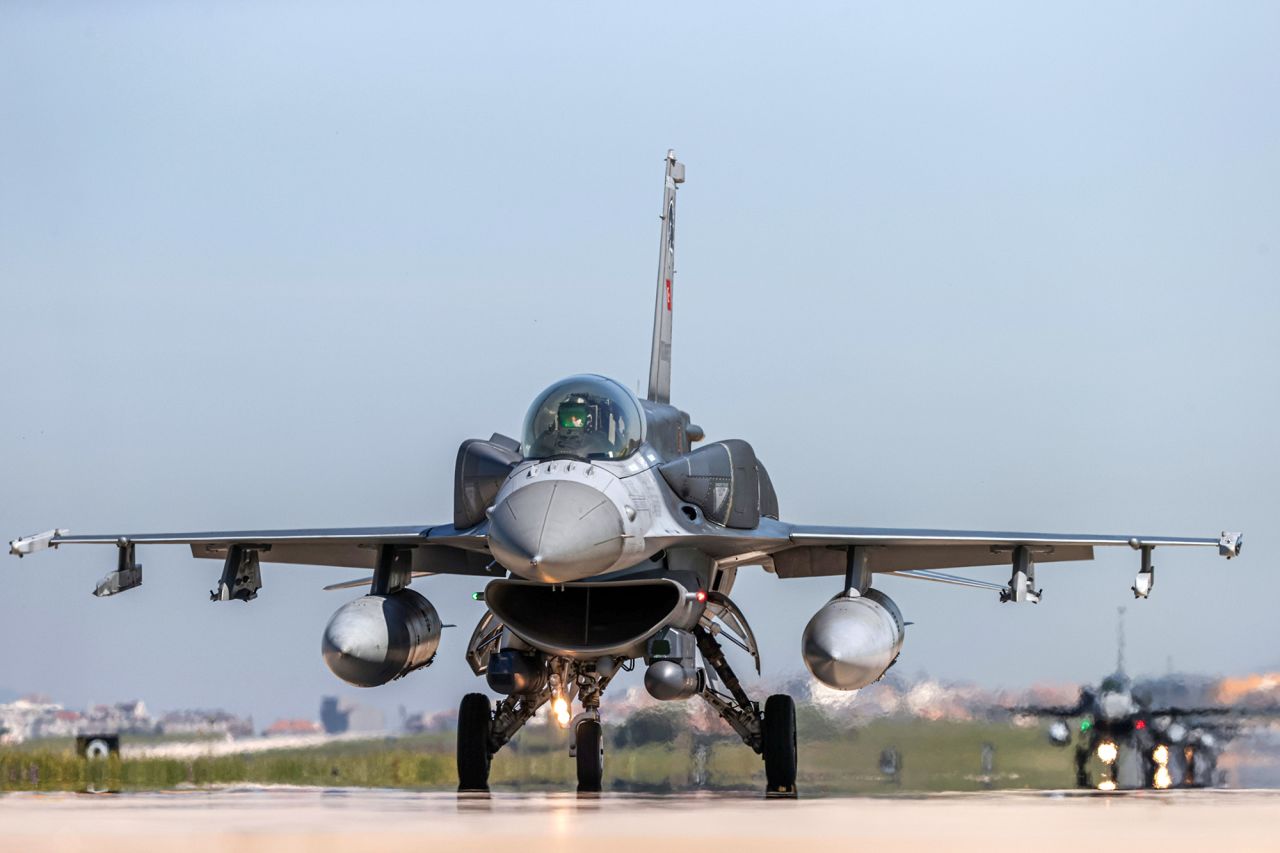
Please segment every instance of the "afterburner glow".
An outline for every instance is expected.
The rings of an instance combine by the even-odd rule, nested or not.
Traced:
[[[567,728],[571,718],[568,701],[562,696],[556,696],[552,704],[552,712],[558,725],[562,728]]]

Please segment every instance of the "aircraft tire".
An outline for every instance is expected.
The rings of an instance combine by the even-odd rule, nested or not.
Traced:
[[[766,700],[762,725],[762,750],[765,766],[767,785],[767,795],[773,797],[792,797],[796,796],[797,753],[795,703],[789,695],[775,694]]]
[[[457,737],[457,769],[459,781],[459,792],[478,791],[485,792],[489,790],[488,781],[491,759],[489,740],[492,727],[492,713],[490,701],[484,694],[474,693],[463,696],[459,710]]]
[[[1090,752],[1077,747],[1075,758],[1075,766],[1076,784],[1077,788],[1086,789],[1090,789],[1094,786],[1092,786],[1087,767],[1087,762]]]
[[[588,719],[579,723],[575,731],[576,761],[579,793],[597,793],[602,790],[604,754],[604,746],[602,726],[599,721]]]

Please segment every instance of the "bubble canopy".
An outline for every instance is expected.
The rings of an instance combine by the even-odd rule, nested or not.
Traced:
[[[524,422],[523,451],[525,459],[544,459],[567,457],[588,460],[614,460],[628,457],[638,449],[643,439],[643,418],[640,405],[633,394],[617,382],[598,375],[579,375],[557,382],[542,392],[529,409]]]

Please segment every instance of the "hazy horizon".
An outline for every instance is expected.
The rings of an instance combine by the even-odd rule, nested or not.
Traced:
[[[910,622],[899,668],[988,685],[1096,681],[1114,663],[1114,608],[1127,604],[1130,670],[1237,673],[1280,668],[1276,619],[1280,393],[1280,51],[1280,6],[1264,3],[1094,6],[812,4],[794,8],[421,7],[415,4],[16,4],[0,7],[0,472],[0,532],[5,540],[58,526],[81,533],[448,523],[457,444],[496,431],[517,436],[525,409],[543,387],[569,373],[600,372],[633,387],[647,374],[663,156],[672,147],[689,170],[678,201],[672,398],[716,439],[747,438],[770,470],[785,520],[804,523],[1203,536],[1243,529],[1243,556],[1227,563],[1210,550],[1158,549],[1152,599],[1132,600],[1137,553],[1102,549],[1094,562],[1040,566],[1041,605],[1000,605],[993,593],[877,578]],[[267,719],[313,714],[322,694],[351,695],[385,709],[444,708],[479,688],[461,653],[483,606],[470,600],[476,579],[432,576],[415,584],[452,624],[433,667],[371,692],[343,686],[320,660],[320,634],[331,613],[357,593],[320,590],[359,571],[268,565],[258,601],[209,603],[220,566],[179,547],[139,547],[145,585],[108,601],[89,594],[116,559],[111,546],[1,559],[0,684],[73,704],[136,696],[159,708],[217,706]],[[746,568],[733,593],[762,642],[765,676],[800,670],[800,631],[839,580],[784,580]],[[968,574],[1004,581],[998,566]]]

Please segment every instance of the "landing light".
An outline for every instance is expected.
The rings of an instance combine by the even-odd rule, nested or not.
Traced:
[[[1118,756],[1118,749],[1116,744],[1110,741],[1104,741],[1098,745],[1096,752],[1098,758],[1106,764],[1111,764],[1115,762]]]
[[[1162,766],[1167,765],[1169,758],[1169,751],[1166,745],[1160,744],[1152,751],[1152,758],[1157,764]]]
[[[1172,786],[1172,779],[1168,768],[1164,766],[1160,766],[1156,770],[1153,777],[1153,786],[1157,789],[1166,789]]]
[[[552,706],[552,712],[555,717],[557,724],[562,728],[567,728],[571,718],[569,704],[563,696],[556,696],[553,701]]]

